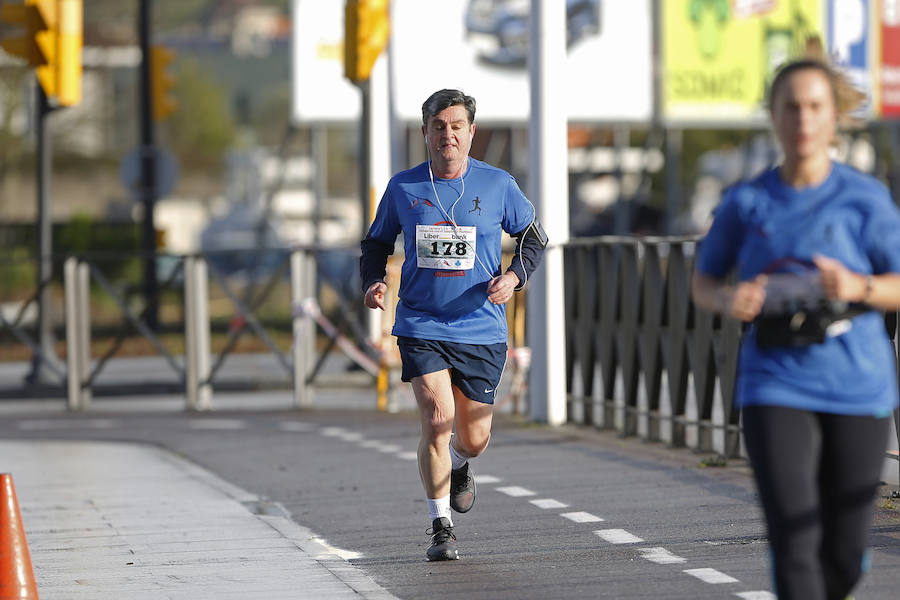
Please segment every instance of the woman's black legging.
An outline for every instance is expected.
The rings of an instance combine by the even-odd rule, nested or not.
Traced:
[[[826,414],[773,406],[751,406],[743,408],[743,425],[745,441],[764,509],[774,564],[775,587],[780,600],[844,600],[861,577],[873,512],[874,498],[880,479],[891,418]]]

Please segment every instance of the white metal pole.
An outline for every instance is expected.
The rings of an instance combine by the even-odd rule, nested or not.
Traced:
[[[313,260],[307,255],[307,251],[302,249],[294,249],[291,255],[291,289],[293,321],[293,358],[294,380],[294,403],[295,409],[312,406],[312,393],[311,386],[307,385],[306,381],[311,370],[312,360],[315,350],[315,330],[311,317],[306,314],[303,308],[305,299],[315,296],[315,284],[314,279],[311,275]]]
[[[212,385],[210,381],[211,369],[211,345],[209,307],[209,284],[207,263],[204,256],[197,256],[195,263],[195,282],[197,341],[197,410],[212,410]]]
[[[80,372],[78,351],[80,347],[78,342],[77,289],[77,268],[78,260],[74,257],[68,257],[64,264],[64,279],[66,323],[67,363],[67,385],[68,407],[71,411],[79,409],[80,383]]]
[[[368,141],[369,145],[368,157],[370,179],[367,199],[369,206],[368,216],[373,220],[377,206],[391,176],[391,119],[389,65],[389,53],[386,49],[379,57],[374,64],[370,77],[369,86],[370,112]],[[370,341],[379,342],[381,337],[382,323],[382,315],[380,310],[368,310],[368,336]],[[367,228],[371,223],[366,223]]]
[[[529,194],[550,241],[543,264],[529,283],[527,316],[529,345],[532,353],[529,389],[530,416],[534,420],[556,425],[566,422],[565,337],[562,246],[569,238],[567,163],[567,119],[564,96],[558,92],[565,87],[566,33],[566,3],[553,0],[531,0],[529,64],[531,110],[529,156]]]
[[[92,399],[92,390],[88,384],[91,362],[91,353],[90,349],[91,339],[90,310],[90,268],[88,262],[80,261],[76,267],[77,289],[77,323],[79,356],[78,367],[78,375],[80,386],[80,406],[82,410],[88,409]]]

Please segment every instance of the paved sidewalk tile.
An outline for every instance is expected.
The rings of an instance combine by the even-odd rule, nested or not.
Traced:
[[[313,533],[284,516],[256,515],[250,510],[260,499],[175,455],[155,447],[135,444],[94,442],[0,441],[0,472],[12,472],[41,600],[143,600],[264,599],[385,600],[395,598],[360,570],[344,560]]]

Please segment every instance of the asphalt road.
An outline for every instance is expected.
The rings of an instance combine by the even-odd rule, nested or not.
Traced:
[[[160,445],[192,460],[233,483],[284,507],[297,522],[314,531],[399,598],[533,599],[578,598],[767,598],[759,593],[769,589],[769,568],[763,525],[748,468],[741,460],[725,466],[704,466],[704,456],[579,427],[549,428],[524,424],[507,415],[498,415],[489,452],[472,463],[480,484],[477,502],[472,512],[454,517],[462,560],[449,563],[425,562],[428,520],[414,457],[418,434],[414,413],[387,414],[364,410],[242,411],[190,414],[168,411],[141,412],[137,407],[124,411],[95,410],[81,416],[50,410],[2,412],[0,438],[89,439],[143,442]],[[900,508],[891,511],[881,497],[873,530],[874,568],[856,594],[856,600],[900,597]]]

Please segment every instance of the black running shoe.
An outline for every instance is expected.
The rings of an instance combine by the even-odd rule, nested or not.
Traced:
[[[467,461],[463,466],[455,470],[451,470],[450,485],[450,505],[452,509],[459,513],[464,513],[470,511],[474,504],[476,495],[476,483],[469,467],[469,463]]]
[[[432,537],[431,545],[427,550],[427,559],[430,561],[459,560],[459,556],[455,543],[456,539],[449,519],[440,517],[433,520],[433,524],[431,529],[427,531]]]

